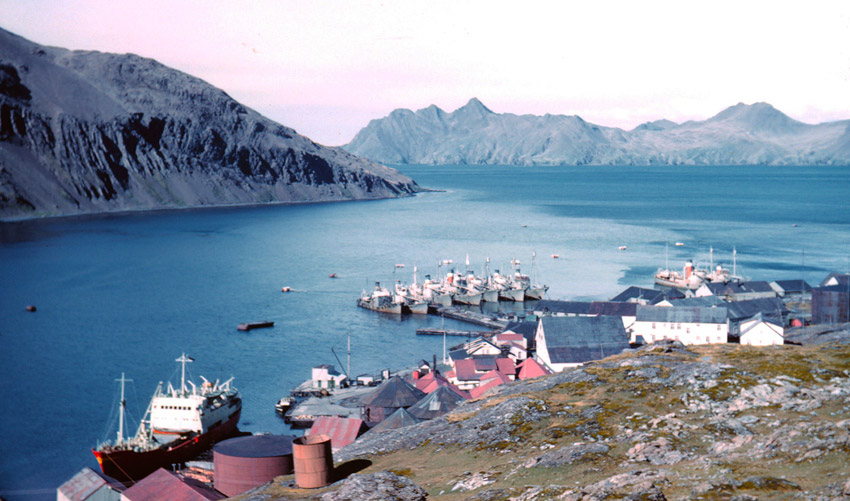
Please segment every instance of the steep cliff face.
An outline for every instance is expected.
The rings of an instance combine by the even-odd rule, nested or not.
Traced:
[[[42,47],[0,29],[0,217],[23,217],[140,209],[250,203],[322,201],[392,197],[412,194],[419,189],[414,181],[394,170],[338,149],[321,146],[241,105],[220,90],[196,78],[142,57]]]
[[[434,106],[417,111],[395,110],[385,118],[372,121],[344,148],[355,154],[387,163],[547,165],[617,164],[622,165],[751,165],[755,164],[788,165],[850,165],[847,138],[850,120],[811,125],[795,121],[766,103],[733,106],[707,120],[677,124],[668,120],[649,122],[630,131],[594,125],[576,116],[552,115],[537,116],[494,113],[475,98],[451,114]]]

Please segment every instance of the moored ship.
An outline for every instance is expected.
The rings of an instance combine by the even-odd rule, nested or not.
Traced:
[[[203,378],[202,385],[196,385],[185,378],[185,364],[194,360],[184,354],[176,360],[182,364],[181,386],[175,389],[170,382],[164,392],[162,382],[158,385],[135,436],[131,438],[124,438],[124,412],[126,404],[124,397],[124,378],[122,373],[121,400],[119,410],[119,430],[115,441],[101,444],[92,450],[104,474],[114,478],[126,484],[137,482],[159,468],[191,460],[215,443],[230,436],[236,431],[241,412],[241,399],[236,388],[231,385],[233,378],[221,383],[213,383]]]

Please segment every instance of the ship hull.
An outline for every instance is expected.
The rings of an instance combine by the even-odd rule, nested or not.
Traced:
[[[409,302],[405,304],[406,312],[414,314],[423,314],[423,315],[428,313],[428,303],[425,301],[418,301],[414,302]]]
[[[499,297],[502,299],[517,302],[524,302],[525,293],[524,289],[504,289],[499,291]]]
[[[483,291],[481,300],[486,302],[490,302],[494,303],[498,302],[499,292],[497,289],[488,289]]]
[[[360,307],[381,313],[396,314],[400,315],[402,312],[402,305],[398,303],[375,304],[375,302],[371,300],[358,299],[357,303]]]
[[[466,294],[460,293],[453,296],[453,301],[457,303],[476,306],[480,304],[482,295],[479,293]]]
[[[192,460],[215,443],[233,435],[236,431],[241,412],[241,408],[232,413],[227,421],[211,428],[204,434],[191,436],[185,439],[176,441],[158,448],[144,451],[126,450],[103,451],[92,449],[103,473],[125,484],[131,484],[139,481],[159,468]]]
[[[542,286],[538,287],[530,287],[525,291],[525,295],[526,299],[537,300],[543,299],[545,293],[548,289],[548,286]]]

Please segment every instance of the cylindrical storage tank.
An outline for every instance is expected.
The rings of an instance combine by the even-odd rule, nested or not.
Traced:
[[[333,470],[333,461],[330,436],[318,434],[314,435],[299,437],[292,441],[292,445],[296,485],[301,488],[318,488],[330,484]]]
[[[214,488],[229,497],[235,496],[269,481],[278,476],[293,473],[292,435],[253,435],[231,439],[218,443],[214,448]]]

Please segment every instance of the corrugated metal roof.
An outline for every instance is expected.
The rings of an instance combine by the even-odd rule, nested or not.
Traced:
[[[400,376],[394,376],[379,386],[362,400],[362,404],[366,406],[383,407],[391,408],[404,407],[409,407],[425,396],[424,393],[405,381]]]
[[[496,370],[503,374],[507,376],[514,375],[516,374],[516,367],[514,363],[511,359],[505,358],[497,358],[496,361]]]
[[[378,432],[401,428],[422,422],[423,421],[413,416],[404,408],[399,408],[392,414],[390,416],[371,428],[370,432]]]
[[[534,310],[535,311],[539,311],[556,313],[573,314],[581,315],[587,313],[591,303],[587,302],[548,300],[539,300]]]
[[[812,288],[805,280],[799,279],[794,280],[777,280],[774,282],[786,293],[798,293],[811,292]]]
[[[645,306],[641,305],[637,307],[636,317],[636,321],[660,322],[669,323],[691,323],[708,324],[713,323],[725,324],[727,319],[727,311],[726,307],[673,307]]]
[[[449,412],[467,399],[457,394],[448,387],[442,386],[409,408],[408,409],[409,413],[413,416],[420,419],[433,419],[441,416]]]
[[[481,385],[471,389],[470,394],[473,399],[479,398],[485,394],[489,389],[504,384],[502,380],[498,378],[494,378]]]
[[[546,348],[552,363],[579,363],[604,358],[608,356],[620,353],[623,349],[629,348],[629,339],[620,318],[614,316],[580,317],[545,317],[541,319],[545,338]]]
[[[635,316],[635,312],[638,305],[637,303],[611,302],[593,301],[587,313],[591,315],[616,316]]]
[[[749,281],[747,282],[742,282],[740,285],[743,290],[747,292],[775,292],[770,286],[769,282],[763,281]]]
[[[368,427],[361,419],[351,418],[330,417],[324,416],[315,421],[309,431],[308,435],[325,435],[331,438],[331,446],[333,450],[337,450],[355,441],[359,436],[367,431]]]
[[[635,286],[631,286],[610,300],[612,302],[628,302],[633,299],[651,301],[660,296],[664,296],[664,292],[654,289],[648,289]]]
[[[289,435],[251,435],[253,436],[238,437],[226,440],[215,445],[213,450],[216,453],[237,457],[252,458],[275,457],[292,454],[292,439],[296,437]]]
[[[455,361],[455,370],[456,376],[459,381],[471,381],[479,379],[479,374],[476,373],[475,368],[475,361],[471,359],[465,359]]]
[[[749,318],[759,313],[763,313],[770,316],[787,315],[789,312],[781,299],[777,297],[763,298],[727,303],[725,306],[728,311],[727,317],[731,320],[736,321],[742,319]]]
[[[710,290],[713,294],[721,296],[731,295],[738,294],[745,292],[737,283],[733,282],[726,283],[714,282],[709,282],[702,285]]]
[[[84,501],[94,494],[97,490],[109,484],[109,485],[117,490],[120,489],[114,484],[121,485],[116,482],[109,482],[91,468],[85,467],[79,472],[59,487],[59,491],[68,499],[74,501]],[[119,488],[123,491],[123,485]]]
[[[175,474],[160,468],[123,492],[123,497],[131,501],[157,501],[165,499],[172,501],[196,501],[225,499],[226,496],[208,487],[200,482],[189,479],[182,479]]]
[[[520,368],[518,376],[520,380],[551,374],[549,370],[534,359],[529,358],[522,362],[519,367]]]
[[[536,332],[537,325],[537,321],[521,321],[517,322],[512,322],[507,325],[504,331],[511,331],[522,335],[527,338],[529,335],[533,337]]]
[[[683,298],[669,301],[675,307],[710,307],[720,305],[726,305],[729,303],[722,298],[717,296],[705,296],[701,297]]]
[[[828,283],[834,279],[837,285],[847,285],[850,281],[850,273],[842,273],[832,272],[818,285],[821,287],[827,286]]]

